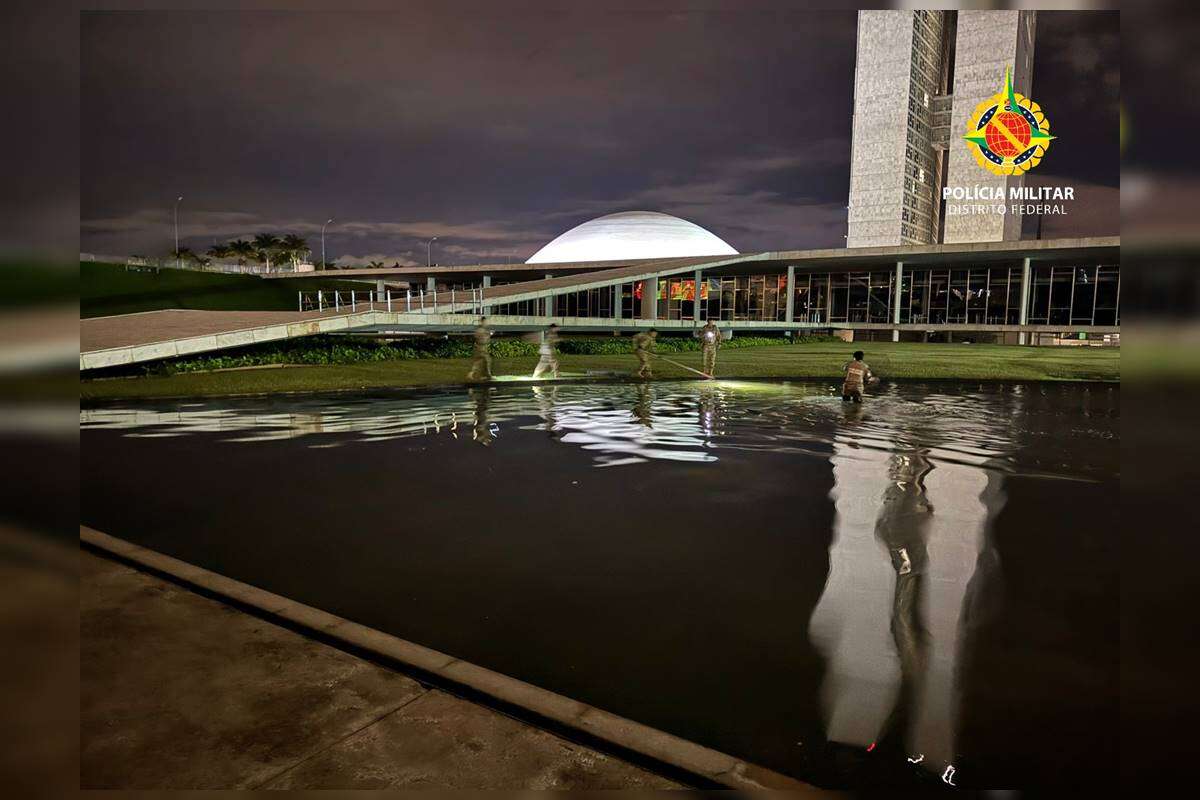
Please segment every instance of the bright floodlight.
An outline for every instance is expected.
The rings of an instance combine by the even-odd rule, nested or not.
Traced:
[[[688,221],[664,213],[641,211],[633,211],[607,215],[586,222],[562,234],[534,254],[526,263],[556,263],[695,256],[738,255],[737,251],[714,234]]]

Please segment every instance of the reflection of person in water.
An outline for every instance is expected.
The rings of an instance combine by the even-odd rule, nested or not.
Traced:
[[[649,386],[646,384],[638,384],[634,387],[637,394],[637,399],[632,411],[632,416],[642,425],[647,428],[652,428],[652,399]]]
[[[494,438],[490,424],[488,411],[490,398],[490,390],[485,388],[469,388],[469,394],[474,404],[473,440],[484,446],[490,445]]]
[[[700,389],[697,403],[698,421],[701,430],[706,436],[714,431],[718,414],[718,394],[715,386],[705,383],[700,385]]]
[[[915,718],[925,677],[931,639],[923,621],[928,562],[927,545],[932,509],[926,496],[925,478],[932,468],[928,458],[918,449],[894,453],[888,462],[889,480],[875,524],[875,535],[887,548],[896,577],[891,612],[891,633],[899,656],[901,676],[896,700],[879,738],[880,748],[903,753]]]
[[[544,421],[544,429],[552,438],[555,434],[557,423],[555,411],[557,400],[558,386],[533,386],[531,389],[539,407],[540,414]]]

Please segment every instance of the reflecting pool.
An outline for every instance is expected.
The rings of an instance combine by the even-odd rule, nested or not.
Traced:
[[[929,382],[888,385],[859,406],[842,403],[828,383],[714,382],[492,387],[467,390],[108,405],[81,409],[83,524],[827,787],[879,782],[1011,787],[1101,782],[1117,764],[1119,389],[1110,385]]]

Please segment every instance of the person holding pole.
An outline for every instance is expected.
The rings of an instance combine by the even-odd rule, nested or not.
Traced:
[[[473,334],[473,356],[472,365],[467,377],[468,381],[481,380],[489,380],[493,379],[490,354],[490,341],[492,334],[487,324],[487,316],[482,316]]]
[[[714,321],[710,319],[697,333],[701,341],[703,361],[702,372],[710,377],[715,376],[715,366],[716,358],[722,336]]]
[[[532,376],[535,380],[540,378],[548,371],[555,380],[559,377],[559,368],[557,356],[557,346],[559,339],[557,324],[551,324],[545,332],[539,347],[540,358]]]
[[[653,354],[653,347],[657,337],[657,330],[651,327],[648,331],[640,332],[633,337],[633,342],[635,354],[638,360],[639,366],[637,377],[642,378],[653,378],[650,360]]]

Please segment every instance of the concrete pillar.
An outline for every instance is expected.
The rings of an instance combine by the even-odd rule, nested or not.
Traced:
[[[694,273],[694,324],[698,326],[702,315],[702,271],[698,269]]]
[[[436,277],[431,275],[427,276],[426,283],[426,293],[433,293],[436,289]]]
[[[790,264],[787,268],[787,272],[786,293],[787,291],[786,304],[785,321],[789,323],[794,322],[795,281],[795,266]]]
[[[903,262],[897,261],[895,268],[894,287],[892,295],[893,299],[892,319],[893,325],[897,326],[892,330],[892,342],[900,342],[900,331],[899,326],[901,318],[901,290],[903,271]]]
[[[543,314],[546,316],[554,316],[556,309],[556,298],[552,296],[544,298],[543,304]],[[553,275],[548,273],[544,276],[546,280],[554,277]]]
[[[658,279],[655,276],[643,281],[641,318],[644,320],[657,320]]]
[[[618,284],[611,287],[612,293],[612,314],[615,319],[621,319],[621,285]]]
[[[377,279],[376,284],[376,290],[377,296],[382,296],[386,290],[385,281],[382,279]]]
[[[482,275],[482,286],[485,290],[492,287],[492,277],[489,275]],[[482,303],[482,309],[483,313],[490,313],[490,305],[486,303]]]
[[[1030,300],[1031,280],[1031,262],[1029,258],[1023,259],[1021,282],[1019,317],[1019,324],[1023,326],[1027,324]],[[1021,331],[1018,336],[1018,345],[1026,345],[1028,342],[1028,335],[1025,331]]]
[[[825,299],[824,320],[827,324],[831,323],[832,309],[832,273],[825,273],[826,284],[825,291]]]

